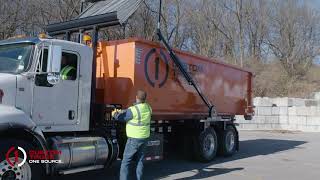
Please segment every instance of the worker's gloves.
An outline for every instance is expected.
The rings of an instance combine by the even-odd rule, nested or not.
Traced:
[[[111,114],[112,114],[113,120],[114,118],[115,117],[120,113],[121,113],[122,110],[120,109],[114,109]]]

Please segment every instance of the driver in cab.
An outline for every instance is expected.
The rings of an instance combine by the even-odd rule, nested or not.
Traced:
[[[77,72],[75,67],[72,62],[68,61],[67,57],[66,56],[62,56],[61,63],[61,68],[60,75],[62,80],[75,80],[76,78],[76,76]]]

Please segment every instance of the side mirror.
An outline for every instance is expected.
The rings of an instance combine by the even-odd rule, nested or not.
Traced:
[[[61,69],[61,63],[62,51],[62,47],[60,46],[54,45],[50,45],[48,51],[48,61],[47,72],[50,73],[54,73],[59,74]]]
[[[47,82],[51,85],[55,85],[59,83],[60,79],[60,74],[58,73],[48,73],[47,76]]]

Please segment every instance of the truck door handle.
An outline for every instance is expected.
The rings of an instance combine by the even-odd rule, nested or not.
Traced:
[[[71,110],[69,110],[68,115],[69,120],[74,120],[75,116],[75,111]]]

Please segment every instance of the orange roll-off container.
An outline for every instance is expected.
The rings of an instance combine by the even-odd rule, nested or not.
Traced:
[[[133,38],[132,39],[113,41],[103,41],[99,42],[97,56],[97,67],[96,102],[106,104],[118,104],[125,108],[131,106],[135,101],[136,91],[140,89],[147,92],[147,101],[152,107],[154,120],[200,119],[208,117],[208,108],[197,93],[193,86],[189,85],[171,59],[167,51],[159,43]],[[227,116],[242,115],[249,117],[253,115],[252,98],[252,83],[253,73],[247,70],[212,59],[177,50],[174,50],[186,69],[196,82],[205,96],[214,104],[219,115]]]

